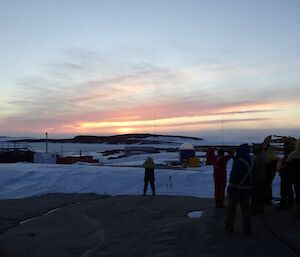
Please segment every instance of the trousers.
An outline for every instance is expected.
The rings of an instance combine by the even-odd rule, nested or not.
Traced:
[[[244,229],[245,232],[250,232],[251,230],[251,219],[250,204],[249,206],[250,200],[250,194],[242,192],[243,193],[237,192],[228,192],[228,202],[229,200],[227,217],[225,223],[225,227],[230,230],[234,229],[235,218],[236,214],[237,207],[239,204],[242,212]]]

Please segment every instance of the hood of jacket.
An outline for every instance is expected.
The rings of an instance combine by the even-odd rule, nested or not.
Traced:
[[[154,162],[152,158],[150,157],[148,157],[146,161],[145,161],[143,165],[144,165],[145,168],[154,168]]]
[[[237,149],[236,154],[236,158],[248,159],[247,158],[249,157],[250,153],[250,148],[248,144],[244,144],[240,145]]]
[[[295,150],[290,154],[289,155],[287,159],[287,162],[290,162],[293,158],[298,159],[300,159],[300,138],[299,138],[296,143],[295,148]]]

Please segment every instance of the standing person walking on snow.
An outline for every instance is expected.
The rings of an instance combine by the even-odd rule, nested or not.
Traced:
[[[228,212],[225,224],[225,230],[229,232],[233,232],[237,206],[239,203],[242,211],[244,228],[245,233],[251,233],[251,217],[249,203],[252,184],[252,177],[251,173],[252,167],[252,161],[250,155],[250,149],[248,144],[241,144],[238,148],[235,156],[233,162],[232,170],[231,170],[229,183],[228,190],[228,199],[229,203],[228,208]]]
[[[155,180],[154,171],[155,165],[153,159],[150,157],[148,157],[146,161],[145,161],[143,165],[145,169],[144,182],[144,190],[143,195],[145,196],[147,191],[148,183],[150,182],[151,187],[152,191],[152,195],[155,196]]]
[[[225,196],[225,192],[227,177],[227,162],[234,156],[233,151],[227,151],[228,155],[224,155],[225,151],[223,149],[219,149],[214,164],[214,170],[213,175],[214,179],[215,191],[215,198],[216,208],[223,208],[225,207],[223,203],[224,201]]]

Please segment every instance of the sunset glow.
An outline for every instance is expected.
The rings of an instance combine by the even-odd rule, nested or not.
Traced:
[[[295,2],[288,4],[282,1],[238,1],[229,6],[226,2],[189,0],[185,1],[124,1],[92,1],[87,5],[80,1],[50,1],[46,0],[19,6],[16,2],[6,2],[0,10],[0,21],[8,37],[1,43],[0,78],[0,135],[43,135],[45,131],[55,135],[146,133],[180,134],[197,136],[208,135],[219,135],[221,126],[228,136],[234,137],[238,131],[263,135],[278,133],[300,136],[300,61],[299,50],[300,38],[298,33],[300,4]]]
[[[130,133],[132,133],[136,131],[136,130],[137,129],[128,127],[126,128],[119,128],[117,129],[117,133],[125,134]]]

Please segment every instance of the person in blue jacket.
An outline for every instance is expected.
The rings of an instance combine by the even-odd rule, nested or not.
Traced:
[[[251,222],[250,201],[250,197],[252,185],[252,160],[250,156],[250,148],[248,144],[243,144],[238,147],[235,156],[233,160],[232,170],[231,170],[228,189],[227,188],[228,204],[228,211],[226,220],[225,225],[225,230],[229,232],[233,232],[237,206],[239,204],[242,211],[244,230],[245,233],[251,233]]]

